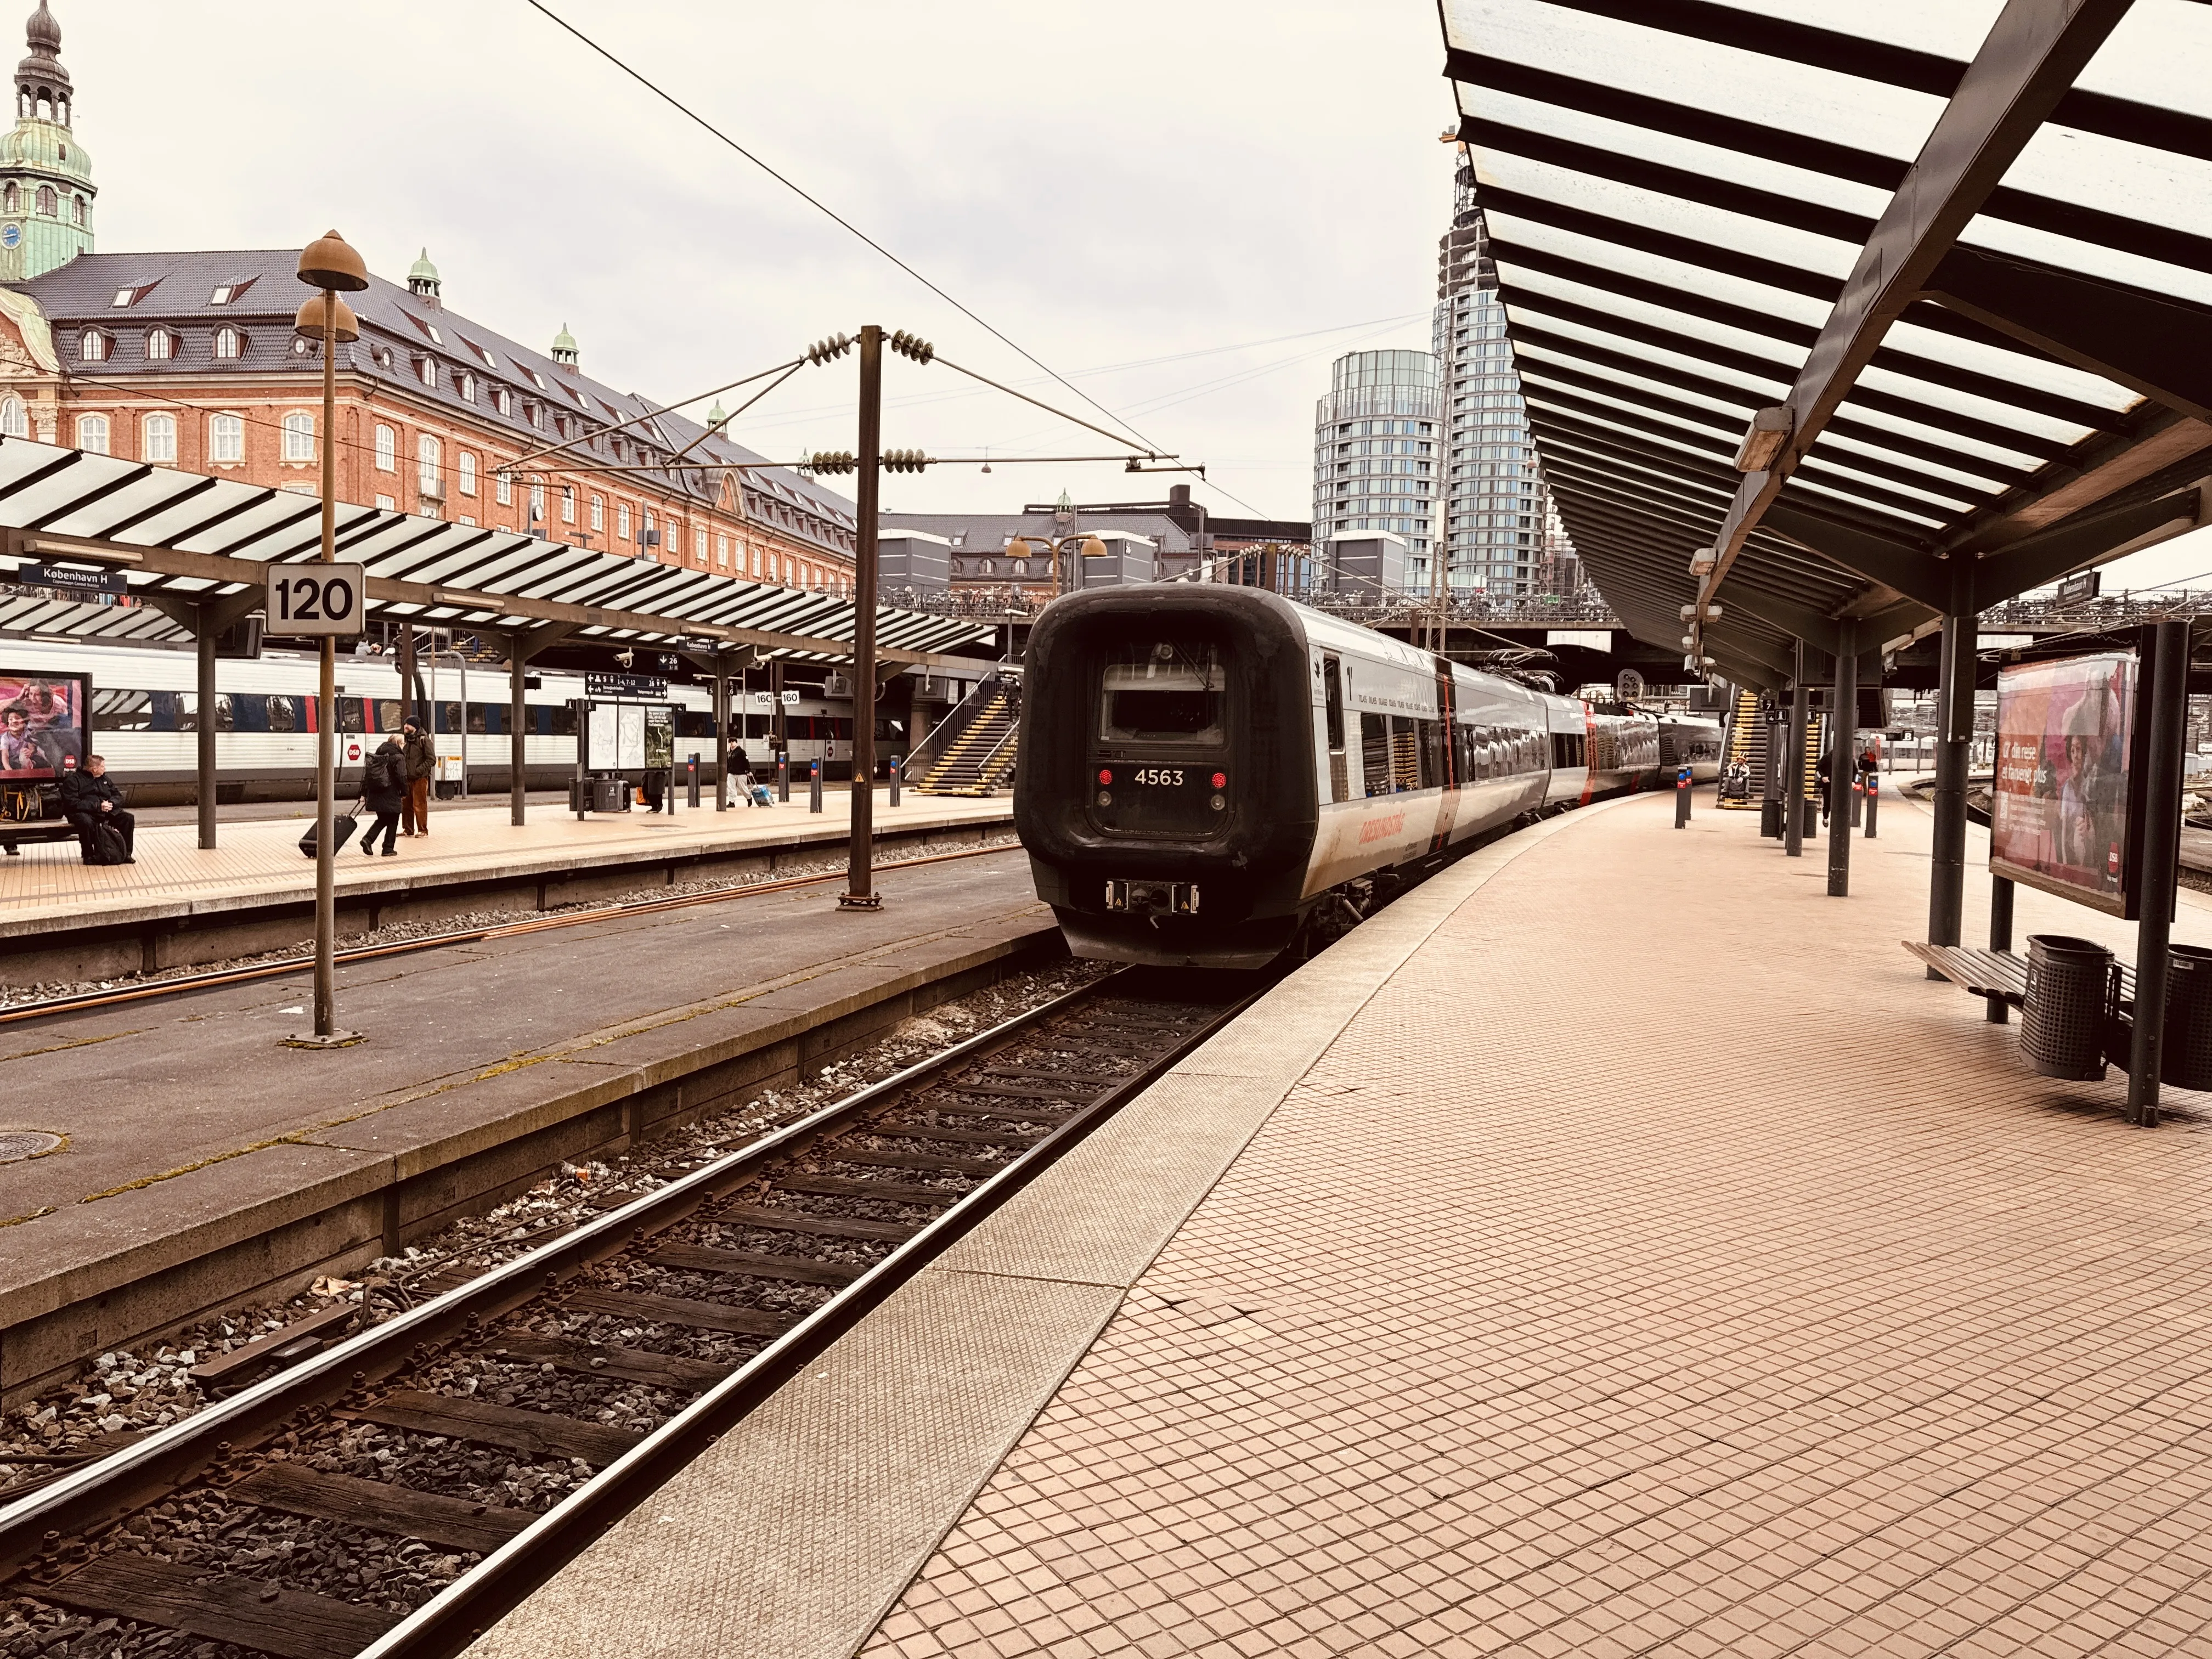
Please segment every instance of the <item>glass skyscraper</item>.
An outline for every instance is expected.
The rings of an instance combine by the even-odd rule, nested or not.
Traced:
[[[1434,356],[1441,366],[1445,444],[1442,535],[1451,587],[1504,596],[1540,592],[1545,585],[1547,505],[1511,349],[1471,163],[1462,145],[1459,147],[1452,227],[1440,242],[1438,296],[1432,324]]]
[[[1322,570],[1329,569],[1328,544],[1340,534],[1378,532],[1395,533],[1407,543],[1407,585],[1415,592],[1427,591],[1427,562],[1434,551],[1441,464],[1441,409],[1437,360],[1428,352],[1401,349],[1348,353],[1333,365],[1331,392],[1317,402],[1312,531],[1316,559]]]

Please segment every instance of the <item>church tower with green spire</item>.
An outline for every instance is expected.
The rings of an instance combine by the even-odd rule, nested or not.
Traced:
[[[94,248],[94,197],[90,160],[72,131],[73,90],[68,73],[58,60],[62,33],[45,0],[27,22],[27,54],[15,71],[18,120],[12,132],[0,141],[0,282],[21,282],[43,274]]]

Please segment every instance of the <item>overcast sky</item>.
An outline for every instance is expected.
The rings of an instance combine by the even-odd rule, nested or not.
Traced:
[[[884,244],[1159,446],[1207,465],[1216,511],[1309,516],[1312,412],[1334,356],[1354,348],[1428,345],[1437,240],[1449,213],[1451,152],[1437,137],[1455,118],[1434,8],[1418,0],[1048,5],[969,0],[775,6],[684,0],[548,0],[548,4]],[[395,280],[427,245],[457,311],[539,345],[566,321],[591,373],[618,388],[676,402],[869,320],[921,333],[949,356],[1088,416],[1073,393],[519,0],[390,0],[368,12],[334,8],[325,27],[299,0],[52,0],[77,93],[76,131],[94,161],[101,250],[295,246],[334,224]],[[951,374],[893,361],[884,443],[943,453],[1089,455],[1099,440]],[[1176,477],[1127,477],[1115,465],[1045,464],[886,479],[886,508],[1006,510],[1070,489],[1081,501],[1157,498]],[[772,458],[854,445],[852,358],[795,377],[733,429]],[[2212,532],[2203,532],[2115,566],[2108,587],[2212,572]]]

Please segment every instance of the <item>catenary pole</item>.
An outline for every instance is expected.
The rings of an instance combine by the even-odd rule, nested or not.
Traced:
[[[848,890],[838,898],[841,908],[880,908],[881,898],[872,891],[872,831],[878,518],[882,457],[881,411],[883,330],[869,324],[860,331],[860,392],[854,634],[852,772]]]

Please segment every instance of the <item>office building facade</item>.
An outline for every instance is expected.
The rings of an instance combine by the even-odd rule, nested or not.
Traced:
[[[1429,562],[1436,546],[1443,433],[1437,360],[1429,352],[1399,349],[1348,353],[1333,365],[1331,391],[1316,406],[1312,533],[1316,562],[1329,568],[1329,544],[1345,536],[1382,532],[1402,538],[1406,551],[1405,585],[1416,592],[1427,590]]]

